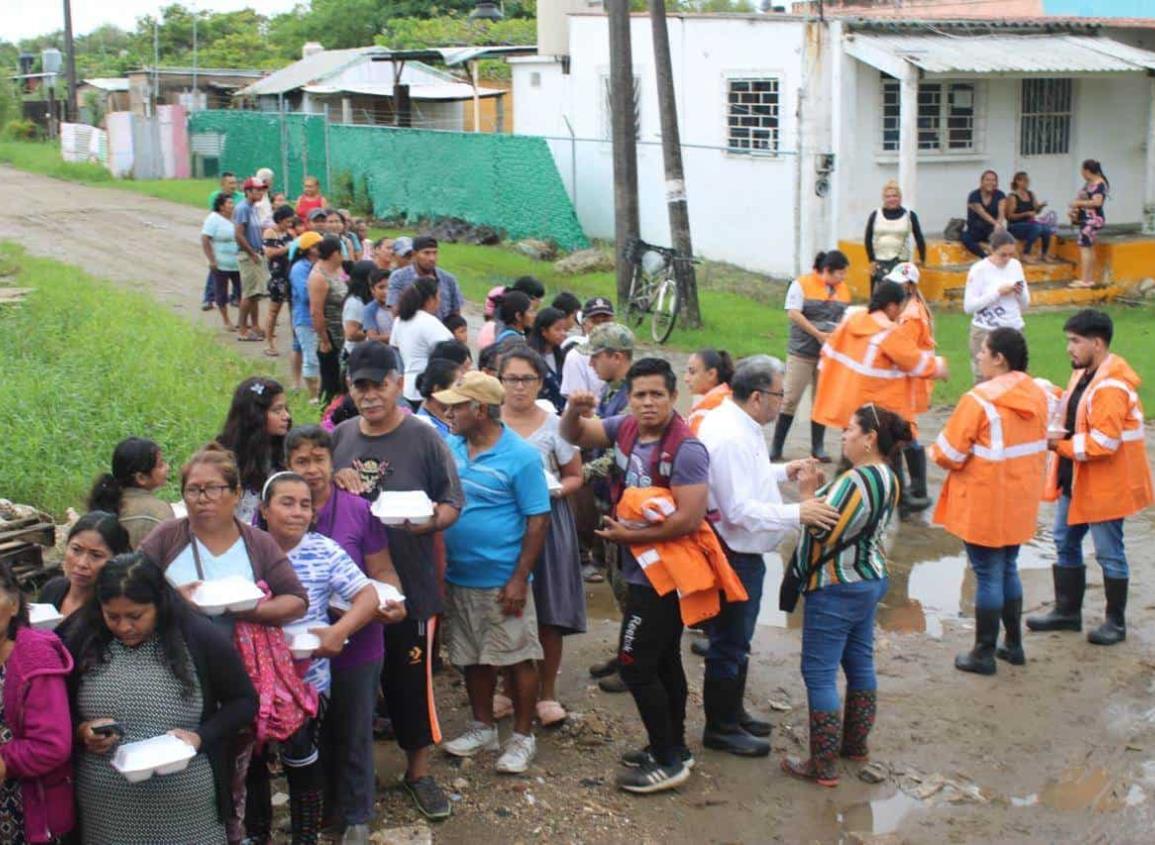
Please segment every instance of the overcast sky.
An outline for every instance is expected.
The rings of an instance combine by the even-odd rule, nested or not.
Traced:
[[[0,38],[13,42],[63,28],[63,0],[0,0]],[[85,34],[107,22],[131,31],[138,16],[159,13],[160,9],[169,4],[168,0],[72,0],[73,24],[75,35]],[[290,10],[295,4],[294,0],[184,0],[184,5],[204,10],[231,11],[250,7],[264,14],[271,14]]]

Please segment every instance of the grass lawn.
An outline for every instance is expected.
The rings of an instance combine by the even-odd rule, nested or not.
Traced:
[[[259,371],[257,362],[250,362],[215,342],[213,334],[162,308],[145,295],[127,291],[59,262],[31,257],[14,245],[0,243],[0,284],[36,288],[21,305],[0,306],[0,437],[6,448],[0,462],[0,497],[34,505],[62,517],[69,506],[82,510],[93,478],[108,468],[114,444],[128,436],[145,436],[159,443],[173,468],[164,498],[176,500],[180,463],[220,430],[236,383]],[[302,397],[293,396],[291,406],[311,417]]]

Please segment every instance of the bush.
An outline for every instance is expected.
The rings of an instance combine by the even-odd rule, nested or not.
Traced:
[[[5,139],[27,141],[39,140],[42,135],[40,127],[30,119],[17,119],[8,122],[1,133]]]

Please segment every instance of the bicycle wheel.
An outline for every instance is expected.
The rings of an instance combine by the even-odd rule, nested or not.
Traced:
[[[662,344],[668,339],[676,324],[681,304],[676,279],[669,277],[660,282],[652,303],[651,332],[653,340],[657,343]]]
[[[626,302],[624,318],[624,322],[636,328],[640,326],[645,316],[646,308],[642,303],[643,299],[643,293],[647,288],[647,281],[639,267],[635,267],[631,280],[629,295]]]

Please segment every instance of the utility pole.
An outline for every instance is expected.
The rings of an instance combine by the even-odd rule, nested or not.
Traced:
[[[673,246],[681,259],[674,262],[675,275],[684,304],[685,322],[689,328],[701,327],[701,318],[694,267],[689,259],[693,254],[678,123],[666,13],[665,0],[648,0],[652,29],[652,36],[660,118],[668,211]]]
[[[610,61],[610,99],[614,186],[615,230],[615,260],[618,307],[622,309],[629,295],[633,269],[625,254],[626,246],[639,237],[638,179],[636,142],[637,134],[636,98],[632,61],[629,0],[606,0],[609,35]]]
[[[66,121],[76,122],[78,115],[75,52],[71,10],[71,0],[63,0],[66,73],[67,85],[67,98],[65,112]]]

